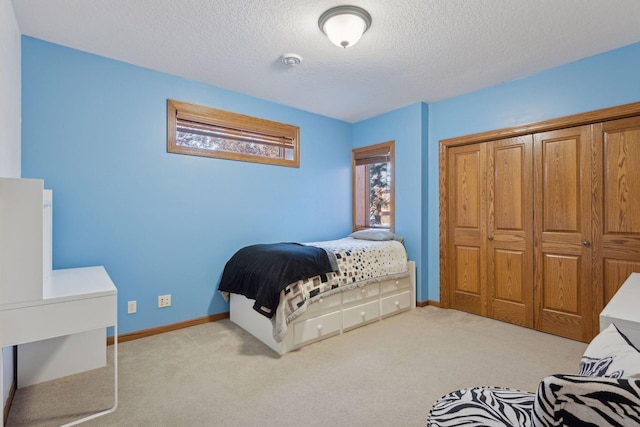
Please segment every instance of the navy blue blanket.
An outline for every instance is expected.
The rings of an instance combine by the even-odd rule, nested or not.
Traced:
[[[279,301],[280,292],[288,285],[299,280],[327,273],[333,271],[328,255],[324,249],[295,243],[278,243],[274,244],[258,244],[245,247],[236,252],[226,264],[223,273],[218,291],[240,294],[255,300],[254,309],[269,318],[273,317]]]

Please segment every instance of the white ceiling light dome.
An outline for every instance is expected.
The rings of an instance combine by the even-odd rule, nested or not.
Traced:
[[[356,6],[343,5],[332,8],[326,11],[320,16],[318,24],[322,32],[326,34],[330,41],[337,46],[344,48],[350,47],[356,44],[371,25],[372,21],[370,14],[365,10]]]

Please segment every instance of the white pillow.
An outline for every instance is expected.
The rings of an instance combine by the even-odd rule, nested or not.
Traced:
[[[587,348],[581,360],[579,371],[579,375],[584,376],[622,378],[640,378],[640,351],[632,345],[624,334],[621,333],[614,324],[612,324],[595,337]]]
[[[348,236],[356,239],[378,241],[396,240],[402,243],[404,242],[404,238],[395,234],[389,230],[383,229],[364,229],[352,233]]]

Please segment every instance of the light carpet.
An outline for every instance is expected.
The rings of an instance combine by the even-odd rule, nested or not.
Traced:
[[[119,406],[116,412],[87,422],[86,426],[387,426],[425,426],[429,408],[437,398],[455,389],[483,385],[503,386],[534,392],[541,378],[554,373],[576,373],[586,344],[454,310],[447,310],[430,306],[415,309],[308,346],[280,357],[270,349],[227,319],[119,344]],[[16,393],[6,426],[56,426],[111,406],[113,399],[113,348],[109,346],[107,367],[20,389]]]

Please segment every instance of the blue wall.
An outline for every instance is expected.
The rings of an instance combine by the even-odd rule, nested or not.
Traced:
[[[422,154],[423,140],[426,136],[426,129],[422,121],[429,107],[421,102],[366,120],[353,124],[352,143],[354,148],[395,140],[395,232],[405,238],[405,245],[409,258],[416,262],[417,274],[417,293],[416,297],[418,301],[426,300],[426,288],[421,287],[422,239],[422,214],[421,207],[422,181],[421,176],[422,166],[421,162]]]
[[[439,301],[439,271],[438,144],[440,140],[469,134],[539,121],[629,103],[640,101],[640,44],[635,44],[517,80],[429,105],[429,134],[426,155],[427,173],[423,195],[429,208],[424,210],[427,220],[425,237],[427,241],[424,266],[427,272],[428,299]]]
[[[23,97],[22,102],[22,177],[44,179],[46,188],[54,189],[53,262],[54,269],[104,265],[118,288],[119,332],[125,333],[228,311],[228,306],[216,291],[218,280],[226,261],[240,247],[255,243],[281,241],[316,241],[343,237],[351,231],[351,124],[56,45],[25,36],[22,40]],[[166,152],[166,104],[169,98],[300,126],[301,154],[300,169],[174,154]],[[157,295],[172,294],[172,308],[157,309]],[[127,300],[137,300],[138,314],[126,315]]]
[[[120,331],[124,333],[228,311],[228,306],[214,290],[225,262],[239,247],[258,242],[323,240],[342,237],[351,231],[351,148],[392,140],[396,141],[396,232],[404,236],[409,255],[418,265],[417,301],[439,300],[438,140],[640,101],[640,44],[632,45],[537,74],[430,105],[416,103],[354,125],[23,36],[22,176],[43,178],[47,187],[54,189],[54,269],[104,264],[119,289]],[[301,165],[299,169],[170,154],[166,152],[166,98],[170,98],[301,126]],[[156,309],[157,294],[173,294],[172,308]],[[138,300],[138,314],[126,315],[126,301]]]

